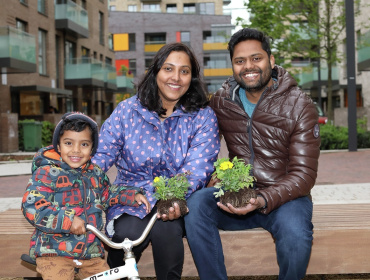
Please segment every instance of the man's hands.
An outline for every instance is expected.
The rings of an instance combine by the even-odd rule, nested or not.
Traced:
[[[171,207],[170,206],[168,215],[164,214],[160,215],[161,214],[157,213],[157,217],[158,219],[162,219],[164,221],[173,220],[177,219],[181,217],[180,207],[179,206],[177,203],[173,203],[174,207]],[[187,208],[187,212],[189,211]]]
[[[217,202],[218,207],[227,212],[232,214],[241,215],[245,215],[248,213],[260,208],[264,207],[266,202],[265,201],[263,197],[259,196],[256,198],[251,198],[249,203],[247,206],[238,208],[233,207],[231,204],[224,205],[219,202]]]
[[[138,204],[141,205],[144,203],[146,210],[147,215],[149,212],[150,214],[151,208],[150,204],[146,198],[143,194],[138,193],[135,195],[135,199]]]

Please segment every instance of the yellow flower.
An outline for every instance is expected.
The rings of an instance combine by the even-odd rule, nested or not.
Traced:
[[[161,180],[160,179],[159,177],[155,177],[153,182],[156,183],[157,183]]]
[[[224,171],[224,170],[231,169],[233,167],[233,163],[229,162],[231,161],[227,161],[220,164],[220,169]]]

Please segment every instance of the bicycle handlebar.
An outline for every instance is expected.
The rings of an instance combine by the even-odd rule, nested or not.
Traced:
[[[122,249],[126,246],[125,241],[127,242],[127,237],[123,242],[119,243],[116,243],[111,241],[108,237],[95,227],[89,224],[87,224],[86,229],[91,231],[92,232],[102,241],[107,245],[112,248],[117,249]],[[149,233],[157,219],[157,214],[155,213],[150,220],[148,224],[139,238],[133,241],[131,241],[133,246],[136,246],[142,243]]]

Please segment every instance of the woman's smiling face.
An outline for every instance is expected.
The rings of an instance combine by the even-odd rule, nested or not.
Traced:
[[[169,55],[163,64],[160,70],[157,75],[158,92],[161,99],[163,108],[167,109],[169,108],[173,108],[181,97],[186,93],[190,86],[192,76],[191,67],[191,63],[189,57],[185,52],[181,51],[172,51]]]

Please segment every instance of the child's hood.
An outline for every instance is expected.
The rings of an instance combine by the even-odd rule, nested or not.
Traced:
[[[59,167],[65,170],[69,170],[73,169],[67,163],[63,162],[62,158],[61,158],[60,154],[55,151],[52,145],[40,149],[35,155],[33,160],[32,167],[32,172],[41,167],[55,165],[53,166]],[[82,166],[82,170],[83,169],[89,165],[90,165],[90,161],[88,161],[86,165]]]

